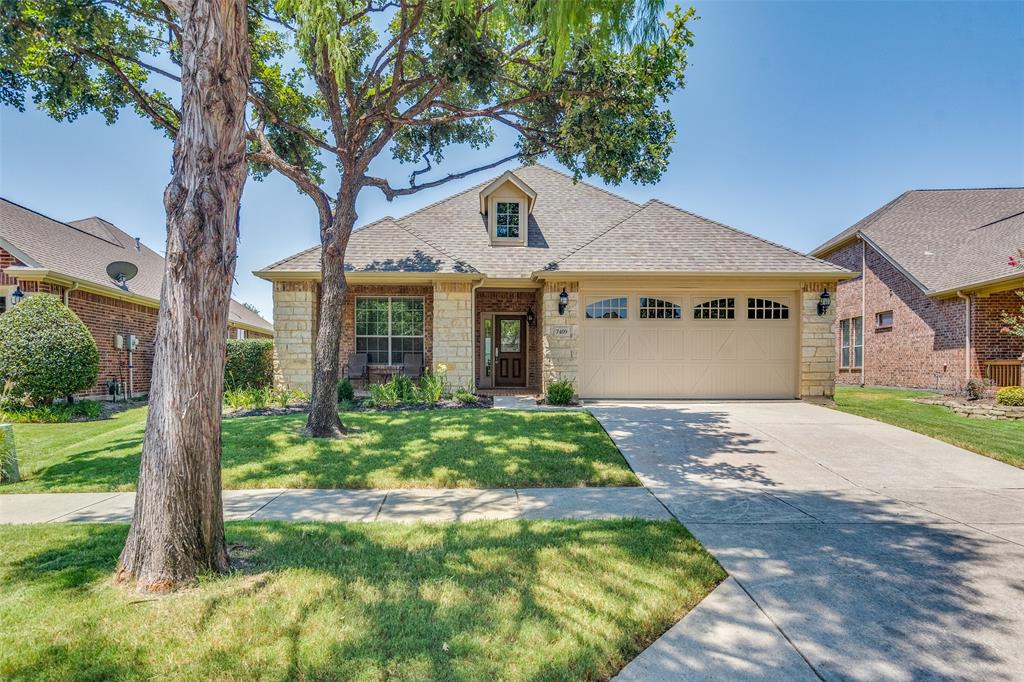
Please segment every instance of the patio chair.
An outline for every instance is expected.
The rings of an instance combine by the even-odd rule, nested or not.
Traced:
[[[405,353],[403,356],[402,373],[412,379],[417,379],[421,377],[423,373],[423,356],[417,353]]]
[[[363,380],[368,381],[369,377],[368,354],[364,353],[350,353],[348,357],[348,362],[345,376],[351,381],[358,380]]]

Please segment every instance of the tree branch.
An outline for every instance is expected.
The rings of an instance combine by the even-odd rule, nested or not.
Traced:
[[[333,219],[333,212],[330,199],[303,169],[284,160],[274,150],[262,127],[251,129],[247,134],[248,138],[257,143],[258,147],[256,151],[250,152],[249,156],[250,160],[268,165],[273,168],[292,181],[301,191],[309,196],[315,204],[319,214],[321,226],[330,225]]]
[[[439,186],[455,180],[464,178],[479,172],[492,169],[517,158],[520,156],[516,153],[495,161],[466,171],[450,174],[442,178],[419,185],[412,185],[408,187],[392,188],[386,179],[367,175],[363,180],[363,185],[375,187],[381,191],[389,202],[398,196],[410,195],[423,190]]]

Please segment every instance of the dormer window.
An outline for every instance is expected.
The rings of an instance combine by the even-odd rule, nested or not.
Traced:
[[[505,172],[480,191],[480,211],[488,228],[491,244],[495,246],[526,246],[529,220],[537,198],[536,192],[512,172]]]
[[[496,237],[499,239],[520,239],[521,229],[521,202],[515,201],[496,201],[495,213],[496,225]]]

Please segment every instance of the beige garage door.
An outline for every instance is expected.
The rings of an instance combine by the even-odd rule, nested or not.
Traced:
[[[796,395],[798,315],[795,294],[757,292],[731,293],[710,292],[678,294],[636,290],[583,295],[580,391],[583,398],[749,398],[792,398]]]

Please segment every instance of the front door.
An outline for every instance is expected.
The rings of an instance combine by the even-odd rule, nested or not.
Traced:
[[[495,367],[495,386],[526,386],[526,331],[525,316],[496,316],[495,321],[497,336]]]

